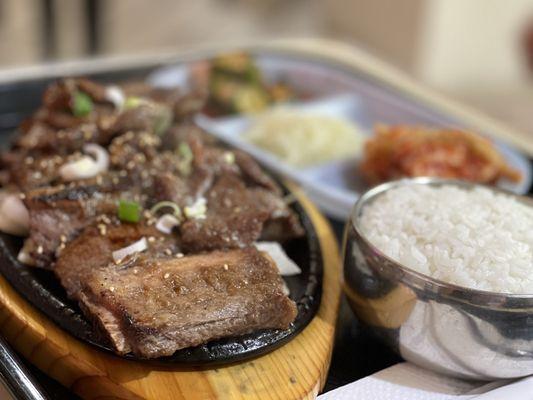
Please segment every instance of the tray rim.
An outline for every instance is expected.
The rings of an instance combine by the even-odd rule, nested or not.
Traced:
[[[27,66],[0,70],[0,85],[20,83],[40,79],[47,79],[67,75],[92,74],[106,72],[110,73],[141,68],[151,68],[159,65],[190,61],[212,55],[217,52],[242,49],[254,52],[272,52],[272,53],[304,56],[341,67],[352,73],[362,74],[425,105],[460,120],[473,129],[487,131],[490,135],[509,143],[533,158],[533,140],[529,139],[526,133],[511,127],[471,107],[428,88],[414,80],[405,73],[373,56],[358,47],[338,41],[326,39],[295,39],[261,40],[237,40],[204,45],[198,45],[138,55],[103,56],[92,59],[85,59],[48,63],[35,66]]]

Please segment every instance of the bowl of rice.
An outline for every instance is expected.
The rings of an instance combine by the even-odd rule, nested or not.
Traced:
[[[349,302],[357,317],[376,334],[382,338],[405,359],[426,368],[457,377],[487,380],[518,377],[533,374],[533,200],[494,188],[461,181],[426,178],[414,178],[385,183],[370,190],[360,197],[354,208],[345,232],[344,247],[344,287]]]

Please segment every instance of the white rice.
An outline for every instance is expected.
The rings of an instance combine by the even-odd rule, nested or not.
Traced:
[[[485,188],[478,188],[471,191],[453,186],[432,187],[418,185],[395,188],[381,195],[363,209],[361,220],[361,229],[371,243],[391,258],[414,270],[446,282],[472,288],[504,293],[533,294],[533,209],[508,195],[496,194]]]

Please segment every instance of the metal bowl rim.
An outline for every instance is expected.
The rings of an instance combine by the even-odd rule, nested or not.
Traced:
[[[372,188],[361,195],[355,204],[350,215],[349,223],[353,228],[358,236],[358,238],[376,254],[386,260],[404,273],[404,277],[401,280],[416,284],[425,287],[429,286],[437,293],[441,293],[445,291],[447,296],[456,297],[465,297],[469,298],[471,303],[485,304],[487,300],[492,301],[499,299],[509,299],[526,302],[521,306],[533,306],[533,294],[521,294],[497,292],[471,288],[450,283],[437,279],[416,271],[407,266],[400,263],[385,254],[368,240],[358,224],[363,207],[379,196],[392,189],[400,187],[413,185],[436,186],[450,185],[469,189],[473,189],[477,187],[484,187],[496,193],[500,193],[512,196],[521,202],[525,203],[533,207],[533,199],[513,193],[503,189],[490,186],[460,180],[429,177],[418,177],[414,178],[407,178],[386,182]],[[460,292],[467,296],[457,296]]]

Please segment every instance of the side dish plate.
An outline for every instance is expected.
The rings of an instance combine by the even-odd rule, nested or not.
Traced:
[[[291,103],[291,107],[299,111],[324,115],[347,120],[356,124],[366,136],[371,137],[375,124],[427,126],[438,128],[455,127],[476,132],[488,137],[495,137],[490,131],[479,130],[458,118],[426,105],[365,76],[347,72],[341,68],[287,55],[255,54],[254,60],[268,83],[282,82],[303,96]],[[252,124],[253,118],[245,115],[212,118],[201,114],[197,121],[202,127],[225,142],[248,152],[271,169],[298,182],[306,191],[310,198],[329,216],[345,221],[359,196],[367,190],[368,186],[358,171],[359,153],[346,160],[333,161],[304,168],[295,168],[272,154],[244,140],[242,136]],[[498,183],[498,187],[520,194],[526,194],[531,187],[533,175],[530,163],[522,153],[500,140],[493,141],[509,165],[521,173],[523,179],[518,183],[503,181]],[[206,60],[199,60],[160,68],[151,73],[146,80],[151,84],[163,87],[179,86],[188,89],[194,86],[194,69]]]

